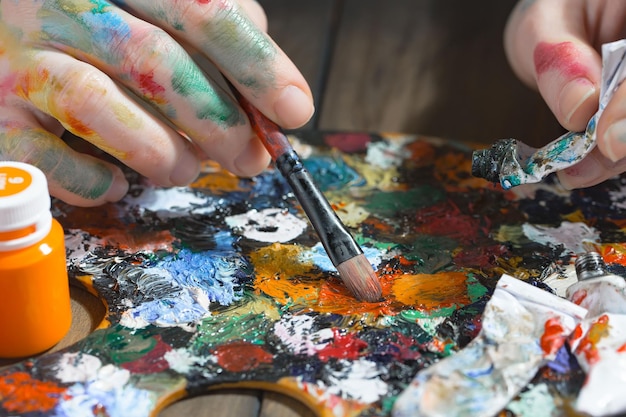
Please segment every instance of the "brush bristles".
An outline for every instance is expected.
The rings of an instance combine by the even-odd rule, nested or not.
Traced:
[[[338,265],[337,269],[342,280],[351,293],[355,295],[359,300],[370,302],[376,302],[380,300],[382,295],[382,289],[379,280],[365,255],[360,254]]]

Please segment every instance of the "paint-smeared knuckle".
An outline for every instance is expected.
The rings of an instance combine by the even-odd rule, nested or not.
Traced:
[[[70,117],[74,119],[81,119],[84,123],[86,119],[91,119],[97,116],[106,105],[107,90],[105,86],[109,85],[110,81],[106,75],[95,68],[91,67],[81,67],[80,70],[67,72],[62,76],[57,77],[50,82],[46,100],[49,111],[58,118]]]

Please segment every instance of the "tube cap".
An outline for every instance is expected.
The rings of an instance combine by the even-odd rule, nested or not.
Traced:
[[[41,170],[29,164],[9,161],[10,162],[0,162],[0,232],[17,230],[34,225],[38,225],[47,220],[50,216],[51,199],[48,190],[47,179]]]

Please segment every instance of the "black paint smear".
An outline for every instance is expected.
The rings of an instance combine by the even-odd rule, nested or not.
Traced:
[[[519,210],[527,216],[527,222],[534,224],[556,226],[561,225],[564,216],[577,210],[571,203],[569,199],[546,190],[539,189],[535,193],[534,198],[528,198],[520,199],[518,203]]]
[[[482,328],[482,314],[491,295],[484,297],[473,303],[456,310],[437,327],[438,334],[453,341],[459,349],[463,348],[472,340],[476,337]]]

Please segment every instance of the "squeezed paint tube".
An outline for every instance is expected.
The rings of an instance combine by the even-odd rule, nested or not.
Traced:
[[[448,417],[461,416],[482,417],[493,416],[505,407],[529,382],[541,367],[554,358],[566,339],[586,313],[585,309],[569,301],[505,274],[500,278],[493,295],[487,304],[482,319],[482,328],[478,336],[463,349],[419,372],[411,383],[399,396],[392,411],[394,417],[443,416]]]
[[[626,396],[623,391],[626,386],[626,280],[622,277],[609,273],[602,257],[598,253],[590,252],[577,258],[575,265],[579,281],[567,289],[566,296],[575,303],[588,310],[588,315],[576,328],[569,341],[571,349],[587,376],[575,403],[576,410],[591,416],[610,416],[626,412]]]
[[[505,190],[522,184],[539,182],[550,174],[572,166],[579,162],[596,146],[596,124],[604,109],[618,87],[626,77],[626,39],[602,45],[602,54],[603,66],[599,105],[599,109],[589,122],[584,132],[568,132],[542,148],[535,148],[527,145],[515,139],[504,139],[496,141],[491,148],[474,151],[472,158],[472,174],[495,183],[499,182]]]

